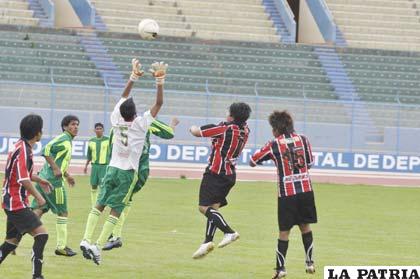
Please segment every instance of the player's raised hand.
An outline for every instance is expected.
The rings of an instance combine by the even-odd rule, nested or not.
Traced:
[[[170,126],[173,128],[175,128],[180,122],[178,118],[176,117],[172,117],[171,119]]]
[[[142,66],[139,59],[135,58],[133,58],[131,64],[132,62],[132,72],[130,76],[130,80],[134,82],[135,81],[139,78],[144,75],[144,71],[142,70]]]
[[[149,70],[155,78],[157,86],[158,85],[163,85],[165,80],[166,72],[167,72],[168,64],[166,64],[163,62],[154,62],[151,66]]]

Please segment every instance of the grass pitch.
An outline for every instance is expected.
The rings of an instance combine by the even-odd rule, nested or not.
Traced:
[[[276,197],[276,187],[274,183],[260,182],[238,182],[229,195],[229,206],[221,210],[226,219],[241,235],[240,241],[222,249],[217,249],[202,260],[194,260],[190,257],[204,239],[205,219],[197,210],[199,180],[150,179],[144,189],[135,196],[134,202],[123,233],[123,248],[103,252],[102,264],[98,266],[84,259],[81,254],[71,258],[55,256],[55,216],[50,213],[42,218],[51,236],[44,253],[44,274],[46,279],[81,278],[121,279],[154,278],[270,278],[275,264],[275,250],[278,236]],[[328,265],[418,265],[420,242],[420,201],[420,189],[364,186],[314,185],[319,223],[313,226],[315,245],[314,252],[317,270],[315,275],[304,274],[304,252],[297,226],[292,230],[287,259],[288,278],[323,278],[323,266]],[[90,207],[90,190],[88,177],[76,177],[77,187],[68,190],[70,211],[69,218],[69,246],[79,252],[79,244],[83,235],[85,224]],[[30,258],[32,238],[25,235],[15,257],[10,255],[0,268],[0,278],[11,279],[31,278]],[[4,239],[5,215],[0,211],[0,238]],[[106,210],[98,224],[94,240],[98,235],[109,210]],[[216,245],[221,239],[222,233],[218,231],[215,238]]]

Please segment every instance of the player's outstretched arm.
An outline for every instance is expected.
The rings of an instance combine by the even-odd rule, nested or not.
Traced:
[[[151,116],[155,118],[160,110],[163,104],[163,83],[164,85],[168,65],[163,62],[156,62],[151,65],[150,71],[155,78],[156,82],[157,89],[156,98],[155,104],[150,108],[150,112]]]
[[[128,80],[123,92],[121,96],[123,98],[128,98],[135,81],[136,81],[141,77],[144,75],[144,71],[142,70],[142,66],[138,58],[133,58],[131,62],[132,66],[132,71],[129,80]]]
[[[194,125],[190,127],[190,130],[189,130],[191,134],[197,137],[209,137],[213,138],[221,135],[226,131],[227,127],[226,125],[224,125],[209,124],[199,127]]]
[[[173,117],[171,118],[170,127],[175,131],[176,126],[180,123],[179,119],[177,117]]]

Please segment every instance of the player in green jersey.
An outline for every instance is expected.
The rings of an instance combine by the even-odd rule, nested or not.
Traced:
[[[62,119],[61,126],[63,133],[52,140],[42,149],[42,154],[47,161],[39,173],[39,177],[49,181],[55,189],[49,194],[45,193],[41,187],[37,183],[36,188],[42,195],[46,201],[46,204],[40,207],[35,199],[31,206],[38,216],[42,217],[42,215],[50,210],[57,215],[56,223],[57,239],[57,244],[55,252],[56,255],[71,257],[77,254],[71,248],[67,247],[67,220],[68,214],[66,190],[64,186],[65,179],[70,187],[75,186],[75,179],[68,173],[68,169],[72,153],[72,140],[78,134],[79,120],[75,115],[67,115]]]
[[[153,121],[146,135],[142,155],[139,162],[138,181],[136,185],[130,198],[128,203],[121,214],[119,219],[108,242],[104,245],[103,250],[110,250],[114,248],[118,248],[122,246],[122,242],[121,238],[123,226],[131,208],[132,200],[134,194],[141,190],[141,189],[145,184],[148,178],[150,169],[149,166],[150,138],[151,134],[163,139],[172,139],[174,136],[174,130],[180,121],[176,118],[172,118],[169,126],[162,122],[158,120]]]
[[[109,137],[104,136],[104,127],[102,123],[96,123],[94,127],[95,129],[96,137],[91,138],[88,143],[87,159],[84,170],[84,173],[87,174],[88,165],[91,163],[91,173],[90,177],[91,193],[91,204],[93,208],[96,204],[98,187],[101,183],[102,179],[106,173],[106,169],[109,163],[110,155],[110,148]]]

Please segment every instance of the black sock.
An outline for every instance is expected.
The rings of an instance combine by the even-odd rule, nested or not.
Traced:
[[[17,248],[17,245],[10,243],[5,241],[0,247],[0,263],[2,263],[9,254],[10,253]]]
[[[306,259],[306,263],[308,264],[312,264],[313,262],[313,238],[312,231],[309,232],[304,234],[302,234],[302,239],[305,251]]]
[[[284,269],[286,256],[288,248],[288,244],[289,242],[288,240],[286,241],[278,239],[277,249],[276,254],[276,269],[279,270]]]
[[[33,252],[32,260],[33,266],[33,276],[36,277],[41,276],[42,274],[43,254],[44,248],[47,242],[48,238],[48,234],[39,234],[34,237],[34,241],[33,248],[32,252]]]
[[[234,233],[234,231],[232,230],[224,219],[222,215],[216,210],[210,207],[209,207],[206,212],[205,215],[209,220],[213,221],[213,224],[218,228],[225,233]]]
[[[205,240],[204,244],[205,243],[213,241],[214,236],[217,228],[213,220],[207,219],[206,233]]]

